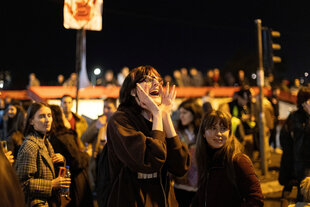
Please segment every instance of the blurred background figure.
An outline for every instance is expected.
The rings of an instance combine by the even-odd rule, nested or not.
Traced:
[[[204,83],[202,82],[204,82],[202,73],[199,71],[194,67],[193,67],[191,68],[190,68],[191,84],[191,86],[195,86],[199,87],[203,86]]]
[[[272,87],[271,95],[268,98],[273,108],[274,114],[274,125],[273,129],[270,130],[270,134],[269,143],[270,147],[273,147],[274,150],[278,150],[279,149],[276,142],[277,127],[279,123],[279,99],[280,91],[279,87]]]
[[[300,80],[297,78],[295,78],[293,84],[290,88],[290,91],[292,95],[297,95],[298,92],[301,87]]]
[[[17,120],[17,114],[19,114],[21,110],[24,110],[23,107],[18,104],[14,102],[12,102],[8,107],[3,117],[3,122],[4,134],[4,138],[7,138],[8,135],[13,128],[13,127]]]
[[[223,84],[223,83],[220,72],[219,68],[214,68],[213,73],[214,73],[213,78],[213,86],[222,86]]]
[[[244,70],[240,69],[239,71],[238,69],[237,84],[238,86],[243,87],[249,86],[249,81],[247,77],[245,77],[245,73]]]
[[[212,69],[209,69],[206,74],[205,76],[204,85],[207,86],[214,86],[214,82],[213,79],[214,73]]]
[[[181,76],[181,72],[178,70],[174,70],[173,72],[173,76],[177,87],[178,86],[180,87],[184,86],[183,81]]]
[[[52,129],[50,139],[50,141],[54,149],[55,153],[60,153],[65,157],[66,161],[66,165],[70,166],[71,177],[70,194],[71,201],[69,202],[68,207],[82,207],[86,206],[93,207],[93,202],[92,193],[90,187],[89,179],[87,169],[88,171],[88,165],[89,157],[87,153],[80,150],[77,141],[77,135],[71,128],[70,124],[66,119],[60,107],[56,105],[51,105],[50,107],[52,111],[53,121]]]
[[[195,194],[197,190],[198,172],[195,156],[196,143],[196,139],[198,132],[200,123],[203,115],[203,111],[201,106],[196,102],[196,100],[191,98],[184,101],[180,104],[178,108],[179,112],[179,120],[177,126],[177,132],[179,136],[181,141],[187,145],[191,155],[191,163],[190,168],[186,175],[182,177],[175,177],[175,183],[174,185],[175,195],[180,207],[189,207]]]
[[[183,83],[183,86],[191,86],[191,79],[188,73],[188,72],[187,68],[183,67],[180,69],[181,74],[181,78]]]
[[[235,78],[232,73],[233,72],[226,72],[224,75],[224,81],[226,86],[236,86],[237,84]]]
[[[64,82],[63,86],[77,86],[77,74],[75,73],[71,73],[70,77]]]
[[[114,98],[108,98],[104,100],[104,112],[102,115],[98,116],[98,119],[93,121],[88,127],[86,131],[82,135],[81,139],[84,144],[87,143],[91,146],[92,146],[92,150],[89,169],[89,172],[92,190],[96,188],[96,186],[97,164],[102,150],[107,141],[106,136],[106,129],[108,122],[109,119],[114,113],[117,109],[116,102],[117,100]]]
[[[37,78],[35,74],[36,73],[30,73],[29,78],[29,80],[28,87],[35,86],[40,86],[40,82]]]
[[[166,85],[169,81],[169,85],[171,85],[169,86],[176,85],[173,79],[170,75],[165,75],[164,78],[164,86],[166,86]]]
[[[109,87],[118,86],[118,83],[114,76],[114,74],[113,70],[107,70],[105,73],[102,85],[106,87]]]
[[[57,77],[56,87],[57,86],[63,86],[64,84],[64,76],[61,74],[60,73]]]
[[[303,197],[300,190],[300,183],[305,177],[310,175],[310,107],[310,87],[302,87],[299,91],[297,97],[297,110],[290,113],[281,130],[280,135],[280,142],[283,152],[281,159],[280,169],[279,174],[279,183],[284,186],[282,194],[282,198],[287,198],[292,190],[293,186],[297,186],[298,190],[297,197],[297,201],[303,201]]]
[[[117,81],[120,86],[121,86],[124,80],[129,73],[130,69],[128,68],[130,67],[124,66],[121,70],[120,74],[119,72],[117,76]]]
[[[73,99],[70,95],[66,94],[61,99],[61,105],[60,105],[65,115],[65,117],[69,122],[71,126],[71,129],[75,131],[77,134],[77,141],[78,145],[81,150],[84,150],[85,147],[81,141],[81,137],[83,133],[84,133],[88,126],[87,122],[85,118],[81,116],[76,113],[72,112],[71,110],[73,106]]]
[[[16,158],[18,153],[18,151],[24,140],[24,128],[25,124],[26,112],[22,106],[16,105],[11,105],[16,108],[16,112],[13,118],[12,119],[12,124],[11,128],[8,132],[8,134],[6,138],[7,140],[8,146],[8,150],[11,151],[12,151],[14,157]]]
[[[3,152],[0,149],[0,200],[1,206],[6,207],[18,207],[25,206],[24,197],[24,195],[14,169],[10,164]]]

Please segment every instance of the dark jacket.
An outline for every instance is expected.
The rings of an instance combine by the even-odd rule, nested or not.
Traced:
[[[280,143],[283,150],[279,175],[279,180],[280,184],[287,186],[293,181],[291,180],[297,180],[299,183],[306,175],[306,174],[310,169],[310,115],[302,109],[298,109],[298,110],[291,113],[288,117],[280,132]]]
[[[59,132],[51,137],[50,141],[55,151],[55,153],[59,153],[63,155],[66,159],[67,163],[66,164],[70,166],[71,175],[71,179],[70,192],[71,201],[68,206],[77,207],[82,206],[80,207],[89,206],[89,207],[93,206],[93,202],[92,195],[89,183],[88,175],[87,171],[88,163],[89,158],[87,153],[80,151],[76,141],[77,137],[75,132],[71,130]]]
[[[234,157],[233,162],[235,168],[236,184],[234,185],[229,179],[226,172],[225,167],[222,163],[216,163],[212,165],[208,172],[208,178],[206,183],[200,185],[196,196],[193,202],[193,206],[205,206],[228,207],[226,206],[234,207],[245,206],[250,207],[263,206],[263,197],[259,181],[254,171],[254,168],[251,161],[247,156],[242,153],[239,153]]]
[[[109,120],[107,131],[108,157],[110,168],[110,173],[113,184],[108,201],[108,206],[118,207],[129,206],[134,207],[138,206],[159,207],[169,206],[173,207],[178,206],[174,194],[168,174],[168,172],[178,176],[184,175],[188,169],[190,162],[189,154],[186,146],[181,143],[178,136],[171,138],[166,138],[164,132],[156,130],[152,131],[152,123],[148,121],[141,115],[128,108],[119,109]],[[144,179],[138,178],[138,174],[149,175],[158,174],[154,178]]]

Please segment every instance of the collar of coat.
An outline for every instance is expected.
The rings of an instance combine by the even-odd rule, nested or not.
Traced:
[[[47,163],[49,168],[50,168],[53,173],[53,174],[55,178],[55,171],[53,162],[51,157],[54,153],[53,149],[50,143],[45,136],[45,139],[38,136],[32,135],[28,135],[26,139],[36,144],[37,145],[40,152],[40,154]],[[48,145],[45,145],[45,140],[46,138],[47,144]]]

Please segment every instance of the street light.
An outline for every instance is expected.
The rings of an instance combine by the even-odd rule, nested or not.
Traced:
[[[92,74],[91,75],[91,81],[93,86],[96,86],[97,85],[96,81],[97,83],[97,79],[101,74],[102,70],[98,67],[94,69]]]
[[[95,68],[94,70],[94,74],[97,76],[101,74],[101,69],[99,68]]]

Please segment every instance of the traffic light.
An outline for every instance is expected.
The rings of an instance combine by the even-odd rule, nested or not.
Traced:
[[[272,30],[271,28],[265,27],[263,28],[262,29],[263,49],[263,58],[264,68],[270,71],[273,70],[274,64],[275,63],[279,63],[282,61],[281,57],[277,56],[275,56],[275,51],[277,50],[281,50],[281,45],[277,43],[274,42],[275,39],[280,37],[281,36],[280,32]]]

